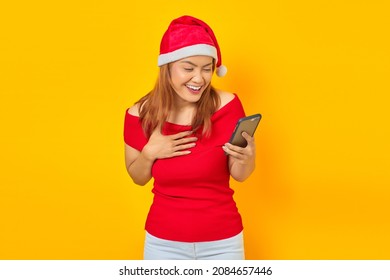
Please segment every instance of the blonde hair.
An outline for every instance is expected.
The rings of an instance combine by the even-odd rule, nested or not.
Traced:
[[[153,89],[135,104],[139,104],[140,111],[139,114],[143,129],[148,137],[158,127],[162,127],[167,120],[170,112],[175,109],[173,108],[175,92],[171,85],[171,78],[170,76],[169,63],[160,67],[159,76]],[[215,89],[209,84],[202,94],[201,98],[197,103],[196,112],[191,124],[193,131],[202,136],[210,136],[212,127],[211,117],[220,105],[220,99]]]

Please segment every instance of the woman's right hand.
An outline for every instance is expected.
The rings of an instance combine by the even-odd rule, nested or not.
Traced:
[[[152,161],[159,159],[169,158],[179,156],[187,155],[191,153],[191,151],[187,149],[193,148],[196,145],[197,137],[188,137],[194,132],[190,131],[186,131],[182,132],[172,135],[163,135],[159,126],[153,132],[150,137],[148,143],[144,147],[142,152],[146,158]]]

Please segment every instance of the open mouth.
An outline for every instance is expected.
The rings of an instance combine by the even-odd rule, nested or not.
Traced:
[[[202,87],[203,86],[195,86],[187,84],[186,83],[186,87],[192,91],[195,92],[199,92]]]

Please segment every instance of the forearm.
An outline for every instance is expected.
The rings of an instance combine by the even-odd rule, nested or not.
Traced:
[[[142,186],[149,182],[152,177],[151,171],[154,161],[154,160],[149,159],[145,156],[144,152],[141,152],[135,161],[130,164],[132,165],[127,166],[127,171],[135,184],[139,185],[143,185]]]
[[[244,163],[231,157],[229,159],[230,173],[233,178],[237,181],[242,182],[246,180],[253,172],[255,168],[255,160],[254,158]]]

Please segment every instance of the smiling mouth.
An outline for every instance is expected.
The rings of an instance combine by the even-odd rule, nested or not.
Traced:
[[[201,86],[195,86],[186,84],[186,87],[193,91],[201,91],[199,90],[203,87]]]

